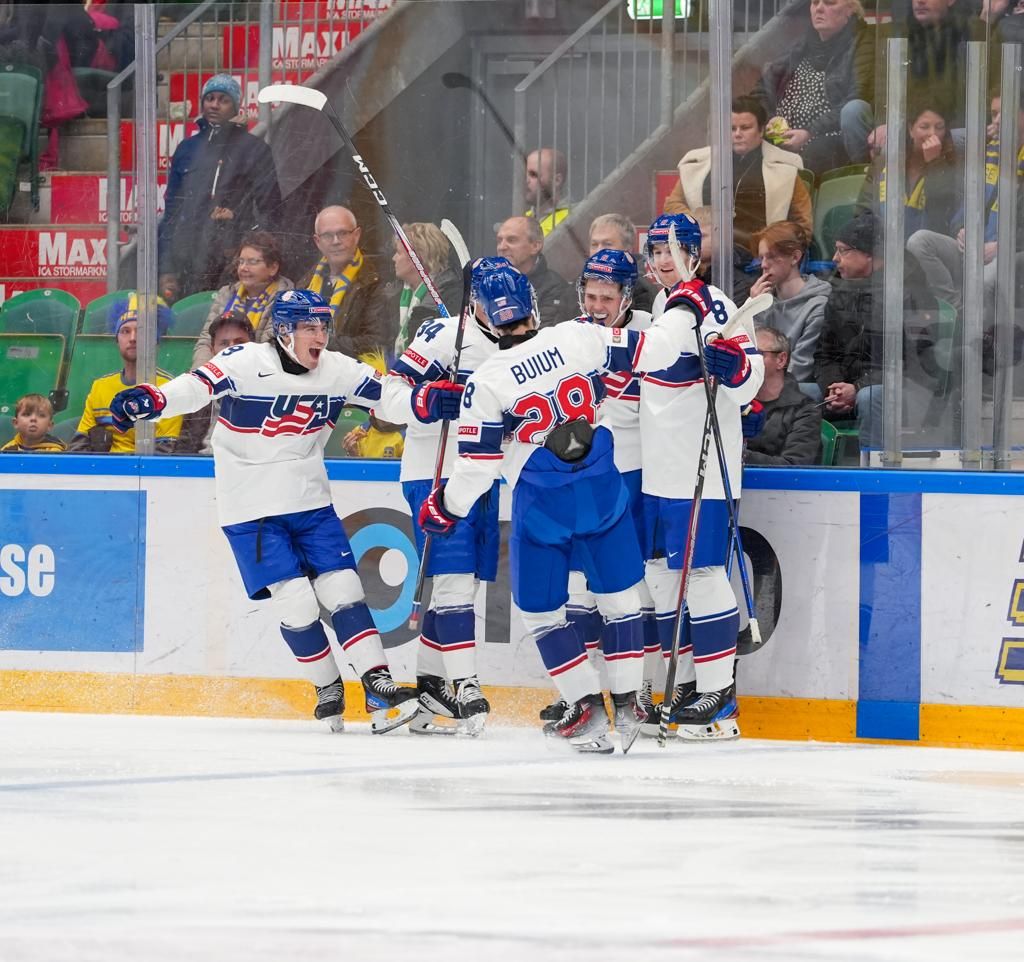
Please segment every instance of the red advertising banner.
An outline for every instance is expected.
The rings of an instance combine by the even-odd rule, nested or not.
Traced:
[[[279,0],[278,9],[278,19],[284,22],[308,21],[312,20],[325,21],[332,20],[371,21],[392,7],[394,0]]]
[[[182,141],[198,131],[197,125],[191,121],[157,121],[157,169],[161,171],[169,169],[171,159],[175,151]],[[135,169],[134,140],[134,121],[122,121],[120,141],[121,145],[121,170],[126,171]]]
[[[305,80],[324,64],[330,61],[368,25],[370,21],[336,19],[329,22],[307,22],[300,24],[274,25],[272,41],[272,69],[277,70],[297,70],[301,80]],[[223,28],[223,61],[228,69],[257,69],[260,32],[259,25],[234,25]]]
[[[69,293],[78,299],[83,306],[106,293],[105,280],[53,280],[37,278],[0,278],[0,304],[22,292],[47,288],[51,289],[55,288]]]
[[[66,228],[44,229],[5,228],[0,234],[0,260],[4,274],[10,277],[60,279],[105,278],[107,269],[105,228]]]
[[[195,117],[200,113],[200,95],[203,84],[215,73],[211,71],[202,73],[192,72],[172,72],[169,76],[169,98],[173,109],[175,104],[182,104],[182,116]],[[251,125],[258,120],[259,103],[257,99],[259,88],[259,83],[254,69],[250,75],[232,73],[233,78],[241,85],[243,99],[242,109],[246,112]],[[273,77],[275,83],[301,83],[299,71],[290,71],[281,76]]]
[[[55,224],[91,224],[107,222],[107,177],[99,174],[56,173],[51,174],[51,221]],[[121,176],[120,181],[120,224],[138,223],[137,193],[133,176]],[[166,175],[158,175],[158,215],[163,213],[167,179]]]
[[[677,170],[671,171],[659,171],[655,173],[655,207],[654,205],[655,216],[663,212],[666,199],[679,182],[679,175]]]

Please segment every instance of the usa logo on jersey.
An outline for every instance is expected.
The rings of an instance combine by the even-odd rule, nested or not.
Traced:
[[[282,395],[274,398],[227,397],[222,403],[219,420],[230,430],[241,433],[259,434],[270,438],[312,434],[318,432],[326,425],[333,427],[339,415],[344,399],[319,395]]]

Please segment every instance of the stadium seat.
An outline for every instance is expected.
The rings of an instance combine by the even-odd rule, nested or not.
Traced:
[[[72,351],[82,304],[72,295],[59,289],[42,289],[22,292],[5,301],[0,309],[0,332],[12,334],[24,333],[49,334],[59,334],[64,337],[67,344]]]
[[[859,433],[856,427],[840,427],[826,420],[822,420],[820,432],[822,449],[821,462],[822,466],[834,466],[838,457],[842,454],[843,443],[848,439],[859,439]]]
[[[325,447],[324,454],[325,458],[343,459],[351,457],[344,449],[342,442],[345,436],[355,427],[365,425],[369,417],[368,412],[360,408],[345,406],[342,410],[336,425]]]
[[[60,334],[0,333],[0,419],[9,419],[14,416],[17,400],[25,394],[36,393],[45,396],[56,387],[66,347],[65,338]]]
[[[81,333],[91,335],[105,335],[110,333],[111,327],[110,313],[115,302],[119,301],[126,301],[134,292],[130,290],[120,290],[94,299],[85,306]]]
[[[833,252],[836,233],[853,217],[866,176],[864,168],[854,168],[854,173],[843,173],[839,171],[826,172],[823,176],[815,199],[814,210],[814,239],[823,258],[830,258]]]
[[[192,337],[166,336],[158,343],[158,367],[173,376],[183,373],[192,369],[192,360],[196,339]]]
[[[798,175],[806,187],[812,203],[812,208],[815,199],[816,185],[816,180],[814,172],[805,168],[799,168]]]
[[[77,423],[80,418],[93,381],[100,377],[122,369],[122,361],[115,338],[111,335],[83,334],[77,338],[66,385],[68,393],[68,403],[66,409],[54,416],[62,421],[72,419]]]
[[[9,211],[19,182],[18,169],[24,161],[30,166],[30,197],[33,209],[38,211],[40,204],[39,145],[43,82],[41,72],[37,67],[26,64],[5,63],[0,66],[0,212]]]
[[[176,337],[189,337],[196,338],[202,331],[207,319],[216,291],[203,291],[191,295],[175,303],[172,307],[174,318],[171,333]]]

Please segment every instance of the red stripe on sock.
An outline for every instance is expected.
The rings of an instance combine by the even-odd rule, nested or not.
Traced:
[[[377,630],[374,628],[370,628],[365,630],[354,636],[342,644],[342,649],[347,650],[355,644],[366,638],[377,634]]]
[[[330,645],[328,644],[323,650],[316,654],[311,656],[303,656],[305,657],[296,656],[297,661],[304,663],[312,662],[323,659],[325,657],[330,654]]]

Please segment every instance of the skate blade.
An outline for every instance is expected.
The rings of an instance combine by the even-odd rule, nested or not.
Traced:
[[[410,722],[410,732],[419,735],[456,735],[459,730],[454,720],[445,716],[440,716],[421,706]],[[452,723],[447,725],[439,723],[441,718]]]
[[[622,751],[624,755],[628,753],[638,737],[641,731],[642,725],[636,725],[629,729],[624,730],[618,730]]]
[[[413,718],[418,712],[420,706],[416,699],[410,699],[393,708],[386,708],[371,712],[371,734],[385,734],[411,722]]]
[[[328,722],[329,730],[332,733],[344,733],[344,718],[340,715],[329,717],[326,721]]]
[[[716,740],[734,740],[740,738],[740,729],[736,718],[719,719],[705,725],[680,725],[678,729],[677,734],[682,740],[694,742]]]
[[[458,727],[458,734],[471,737],[479,737],[483,732],[488,713],[482,712],[459,720]]]
[[[660,731],[660,723],[647,721],[640,726],[640,733],[646,737],[651,737],[658,738]],[[668,728],[669,732],[677,732],[678,726],[674,723],[670,722]]]
[[[584,754],[597,754],[606,755],[614,753],[614,746],[607,734],[603,734],[595,738],[591,736],[580,736],[575,739],[569,739],[568,743],[574,751]]]

